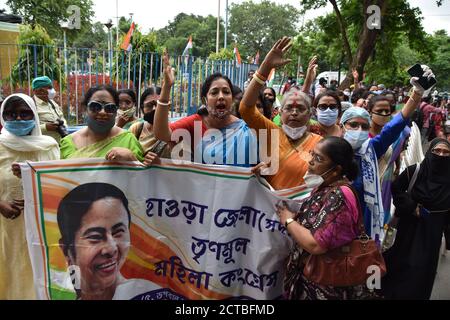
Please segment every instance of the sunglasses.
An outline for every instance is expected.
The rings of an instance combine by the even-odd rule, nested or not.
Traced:
[[[87,106],[89,111],[94,112],[92,113],[97,113],[103,110],[107,113],[112,114],[116,113],[118,109],[117,105],[113,104],[115,103],[101,104],[100,102],[94,101],[90,101]]]
[[[360,128],[365,131],[368,131],[370,129],[370,125],[366,123],[352,122],[347,122],[344,124],[354,130],[356,130]]]
[[[4,111],[3,114],[3,118],[7,121],[11,121],[16,120],[19,115],[22,120],[30,120],[34,118],[34,115],[32,111],[31,110],[29,111]]]
[[[322,111],[324,111],[328,109],[333,110],[338,109],[338,105],[336,104],[330,104],[332,105],[324,104],[320,104],[316,106],[318,107],[317,108]]]

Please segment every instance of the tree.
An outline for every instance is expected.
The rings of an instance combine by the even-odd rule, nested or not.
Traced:
[[[333,0],[302,0],[301,3],[305,9],[316,9],[326,5],[328,1],[333,7],[334,12],[319,20],[325,32],[334,32],[329,39],[331,45],[340,44],[348,67],[348,73],[340,88],[348,87],[353,80],[351,71],[354,67],[362,75],[369,58],[378,62],[383,61],[384,66],[397,65],[393,53],[401,42],[407,42],[409,47],[427,56],[431,61],[433,57],[432,45],[426,35],[421,24],[421,12],[419,8],[412,8],[406,0],[366,0],[362,1],[352,0],[343,0],[339,1]],[[380,14],[380,28],[376,28],[376,11],[367,10],[372,5],[376,5]]]
[[[179,13],[169,25],[157,31],[158,44],[161,46],[166,47],[171,55],[181,55],[187,43],[190,36],[192,36],[193,44],[192,54],[195,56],[205,57],[216,50],[216,36],[217,22],[216,18],[211,15],[204,17],[192,14],[188,15],[184,13]],[[219,46],[223,48],[223,43],[224,27],[222,21],[220,21],[220,42]]]
[[[437,88],[439,88],[443,91],[450,91],[450,50],[449,52],[450,44],[450,37],[445,30],[437,30],[432,37],[432,40],[436,47],[435,53],[436,57],[434,61],[429,65],[433,71],[436,76],[437,82]]]
[[[39,75],[47,75],[54,80],[59,80],[60,74],[63,80],[64,78],[64,72],[61,66],[61,60],[62,52],[58,52],[54,46],[54,43],[45,30],[40,25],[36,24],[33,29],[30,25],[22,25],[20,28],[20,33],[18,41],[19,47],[19,57],[17,63],[12,67],[11,78],[14,84],[22,86],[28,82],[28,75],[33,79],[35,74]],[[35,69],[34,58],[36,58],[36,63],[37,69]]]
[[[261,56],[265,56],[277,40],[284,36],[295,36],[297,33],[296,28],[296,24],[299,18],[299,11],[290,5],[279,5],[274,2],[264,0],[260,3],[255,3],[252,1],[247,1],[240,4],[232,3],[230,10],[230,32],[234,41],[238,46],[242,57],[253,56],[259,51]]]
[[[96,22],[91,26],[81,31],[80,33],[72,43],[72,47],[85,48],[90,48],[104,50],[108,50],[108,34],[104,29],[104,25],[100,22]]]
[[[77,5],[80,9],[80,18],[81,26],[84,27],[90,26],[90,20],[94,13],[92,9],[93,4],[92,0],[60,0],[56,1],[52,0],[8,0],[6,3],[11,9],[14,14],[20,15],[24,18],[24,22],[30,24],[33,28],[38,24],[45,27],[50,37],[54,38],[61,37],[62,33],[60,25],[60,21],[67,19],[71,14],[66,11],[70,5]],[[68,37],[71,39],[76,38],[77,30],[72,30],[68,32]]]
[[[208,58],[210,60],[233,60],[234,58],[234,51],[230,49],[226,48],[222,48],[219,52],[220,53],[211,53]]]

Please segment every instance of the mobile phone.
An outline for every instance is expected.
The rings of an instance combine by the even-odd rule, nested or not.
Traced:
[[[418,82],[422,87],[425,90],[427,90],[433,86],[437,83],[436,79],[433,77],[429,79],[428,78],[423,76],[423,70],[420,64],[416,64],[413,66],[406,72],[413,77],[417,77],[419,78]]]

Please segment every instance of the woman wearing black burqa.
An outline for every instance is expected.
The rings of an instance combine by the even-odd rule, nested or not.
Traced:
[[[437,138],[432,141],[418,172],[417,178],[410,193],[406,193],[417,165],[409,166],[396,180],[392,185],[392,191],[396,214],[399,218],[397,235],[393,247],[384,253],[387,266],[387,274],[382,281],[382,293],[386,299],[414,299],[429,300],[431,295],[438,265],[440,248],[443,234],[445,234],[447,250],[450,248],[450,144],[446,139]]]

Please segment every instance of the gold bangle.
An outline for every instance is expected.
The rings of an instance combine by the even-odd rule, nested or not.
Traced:
[[[169,99],[169,101],[165,103],[160,101],[161,100],[157,100],[157,105],[163,106],[166,107],[170,106],[171,102]]]
[[[256,73],[253,75],[253,79],[261,85],[263,86],[265,85],[265,81],[264,81],[257,76]]]
[[[255,71],[255,73],[259,79],[264,80],[262,81],[267,81],[267,77],[262,76],[258,71]]]

